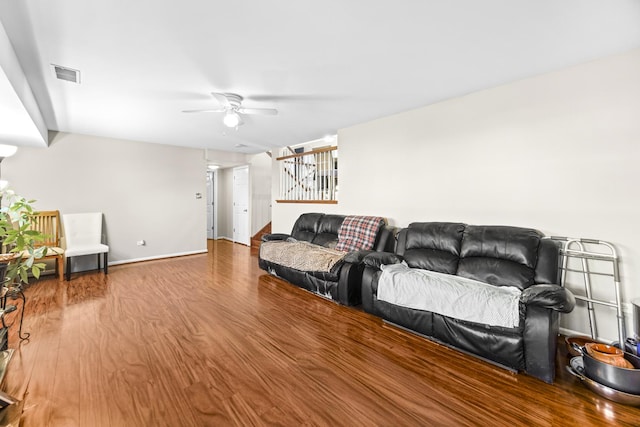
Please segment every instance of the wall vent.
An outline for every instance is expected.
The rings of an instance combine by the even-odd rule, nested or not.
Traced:
[[[58,65],[52,64],[55,74],[58,79],[67,81],[79,84],[80,82],[80,71],[66,67],[63,67]]]

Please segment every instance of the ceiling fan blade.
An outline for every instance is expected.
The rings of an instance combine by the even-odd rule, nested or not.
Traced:
[[[215,113],[224,112],[227,110],[223,109],[197,109],[193,110],[184,110],[181,112],[186,113]]]
[[[332,101],[342,99],[342,97],[336,95],[316,94],[291,94],[287,95],[265,94],[260,95],[251,95],[246,98],[253,101],[268,102],[278,102],[280,101],[303,102]]]
[[[232,106],[225,94],[212,92],[212,96],[219,102],[221,106],[227,109],[231,108]]]
[[[275,109],[261,108],[242,108],[242,107],[238,109],[238,112],[244,114],[265,115],[277,115],[278,113],[279,112]]]

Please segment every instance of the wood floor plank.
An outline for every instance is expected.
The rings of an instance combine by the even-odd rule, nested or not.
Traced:
[[[621,405],[593,394],[563,369],[568,360],[563,347],[558,354],[558,379],[552,386],[523,374],[518,375],[394,327],[369,314],[322,299],[261,271],[250,248],[225,241],[210,242],[209,253],[112,267],[107,277],[99,272],[73,274],[71,282],[59,282],[54,278],[40,280],[26,287],[25,331],[31,332],[30,340],[19,342],[15,324],[9,331],[10,347],[15,349],[2,389],[24,400],[23,426],[224,426],[228,425],[311,426],[447,425],[474,426],[640,425],[640,409]]]

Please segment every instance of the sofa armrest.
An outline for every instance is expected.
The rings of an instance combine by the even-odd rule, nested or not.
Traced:
[[[271,234],[266,234],[261,237],[261,241],[265,242],[267,241],[271,241],[286,240],[290,237],[292,237],[288,234],[282,233],[275,233]]]
[[[348,253],[342,260],[343,262],[348,263],[357,264],[362,263],[365,257],[370,254],[375,253],[373,250],[362,250],[358,251],[353,251]]]
[[[569,290],[561,286],[553,284],[541,284],[528,287],[521,293],[521,302],[527,306],[535,306],[555,310],[564,313],[568,313],[572,311],[575,306],[575,297]]]
[[[401,263],[404,259],[402,256],[395,254],[387,252],[373,252],[373,253],[366,255],[363,260],[363,263],[367,266],[379,269],[381,265],[396,264]]]
[[[393,226],[384,225],[380,230],[375,243],[373,250],[377,252],[391,252],[395,251],[396,241],[396,237],[398,232],[398,228]]]

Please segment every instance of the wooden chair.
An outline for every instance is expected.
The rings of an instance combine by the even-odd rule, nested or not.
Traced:
[[[34,213],[32,217],[32,222],[31,229],[38,231],[46,236],[43,242],[37,242],[37,247],[48,246],[47,255],[40,260],[56,259],[56,268],[60,281],[64,280],[64,255],[65,251],[61,248],[60,225],[60,215],[58,210],[52,211],[42,211]]]

